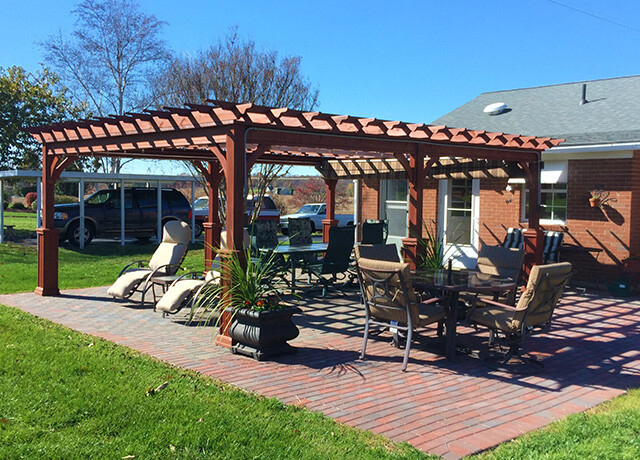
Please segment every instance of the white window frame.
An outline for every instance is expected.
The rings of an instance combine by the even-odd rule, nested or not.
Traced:
[[[526,184],[522,184],[521,203],[521,215],[522,217],[521,222],[528,222],[528,217],[526,213],[526,209],[528,192],[528,188]],[[540,224],[545,225],[566,225],[566,220],[556,219],[544,219],[540,218]],[[562,185],[564,183],[543,183],[539,185],[541,186],[540,193],[545,189],[545,187]],[[566,181],[565,183],[564,192],[568,199],[568,187]],[[568,206],[565,206],[565,215],[568,215]],[[552,193],[557,192],[557,190],[553,190]]]

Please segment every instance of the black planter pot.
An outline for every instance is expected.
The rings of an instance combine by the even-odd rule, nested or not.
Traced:
[[[292,315],[302,311],[296,307],[288,307],[279,310],[258,312],[248,309],[241,309],[235,312],[232,323],[228,332],[233,341],[231,351],[235,354],[242,354],[253,358],[259,361],[264,360],[272,356],[289,353],[294,353],[298,350],[286,342],[294,339],[299,335],[299,330],[292,320]]]

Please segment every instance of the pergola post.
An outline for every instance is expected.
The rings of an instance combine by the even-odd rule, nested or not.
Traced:
[[[426,175],[428,171],[425,165],[425,152],[420,148],[417,147],[410,155],[409,162],[409,167],[407,174],[409,185],[408,224],[408,237],[402,240],[405,261],[409,263],[412,269],[416,269],[420,258],[424,252],[424,245],[420,244],[418,240],[422,237],[423,219],[423,192]]]
[[[329,230],[332,226],[336,226],[338,222],[335,218],[335,211],[336,191],[337,179],[330,179],[326,178],[324,179],[326,186],[326,218],[322,220],[323,228],[323,242],[327,243],[329,240]]]
[[[222,269],[223,297],[225,302],[230,303],[232,299],[228,292],[231,281],[230,269],[225,259],[233,254],[237,255],[242,263],[247,263],[244,259],[244,231],[245,197],[246,166],[245,127],[236,125],[226,134],[226,162],[224,166],[224,171],[226,183],[226,215],[227,247],[221,249]],[[232,314],[226,311],[221,312],[219,333],[216,337],[215,344],[228,348],[232,346],[232,340],[228,332],[232,319]]]
[[[44,296],[54,296],[59,295],[58,280],[58,238],[59,230],[54,228],[54,188],[56,180],[54,173],[54,156],[48,152],[47,148],[43,146],[42,195],[42,226],[36,229],[38,245],[38,279],[35,293]]]
[[[222,179],[223,172],[217,162],[209,162],[206,176],[208,188],[208,221],[203,224],[205,235],[205,241],[204,245],[205,255],[205,270],[209,270],[212,262],[215,257],[215,250],[220,249],[220,237],[222,226],[219,219],[219,186]]]
[[[526,276],[528,276],[533,266],[543,263],[543,231],[539,228],[540,212],[540,167],[538,162],[533,162],[522,165],[526,172],[526,180],[529,191],[529,201],[528,228],[523,231],[524,247],[525,252],[524,271]]]

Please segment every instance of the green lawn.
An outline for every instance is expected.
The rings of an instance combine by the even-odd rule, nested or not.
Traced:
[[[175,458],[292,459],[310,458],[363,459],[403,458],[417,459],[428,457],[407,445],[397,445],[380,436],[341,425],[318,413],[283,404],[276,400],[258,397],[187,371],[175,368],[121,346],[76,332],[9,307],[0,306],[0,455],[2,459],[46,459],[127,458],[146,459]],[[168,381],[166,388],[147,396],[148,390],[160,386]]]
[[[512,442],[503,444],[493,451],[474,458],[485,460],[517,459],[640,459],[640,389],[635,389],[626,394],[585,413],[575,414],[551,425],[545,429],[528,434]]]
[[[173,368],[119,346],[77,333],[8,307],[0,306],[0,458],[121,458],[134,455],[138,458],[195,458],[211,456],[225,458],[423,458],[422,454],[406,446],[399,446],[374,435],[341,426],[321,415],[250,395],[188,372]],[[640,389],[627,394],[586,413],[574,415],[475,458],[488,459],[509,459],[640,458]],[[125,264],[136,259],[148,260],[156,244],[133,244],[122,247],[115,243],[89,246],[85,251],[60,248],[60,287],[66,289],[110,284]],[[37,253],[34,249],[7,243],[0,246],[0,293],[32,291],[36,284]],[[199,270],[203,267],[203,244],[192,245],[185,263],[186,267]],[[147,388],[155,387],[168,380],[168,386],[154,396],[145,396]]]
[[[36,222],[37,218],[35,213],[7,211],[4,212],[4,226],[14,226],[14,232],[16,232],[16,236],[20,238],[25,238],[35,236]]]
[[[143,260],[148,261],[158,245],[151,243],[133,243],[122,247],[116,242],[110,243],[90,244],[85,250],[73,249],[67,245],[63,245],[59,251],[59,284],[61,289],[65,289],[109,285],[116,279],[121,269],[130,262],[136,260]],[[26,247],[15,244],[9,243],[0,246],[0,294],[6,293],[31,291],[35,289],[37,282],[37,250],[33,247]],[[199,270],[204,269],[204,251],[202,243],[196,243],[191,245],[183,266],[188,269]]]

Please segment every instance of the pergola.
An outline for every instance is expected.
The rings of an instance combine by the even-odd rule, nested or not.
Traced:
[[[529,187],[529,227],[525,232],[526,265],[531,265],[542,261],[542,233],[539,229],[539,187],[542,151],[559,144],[563,140],[428,125],[331,114],[209,100],[207,105],[188,104],[183,108],[166,107],[162,110],[62,123],[27,129],[43,146],[43,169],[42,173],[43,211],[42,227],[37,229],[39,245],[37,294],[58,295],[58,236],[53,224],[53,189],[62,171],[79,156],[99,156],[190,161],[205,176],[209,190],[209,222],[205,224],[205,268],[213,258],[213,248],[219,246],[222,225],[218,220],[218,187],[223,177],[226,182],[226,226],[229,242],[228,252],[242,249],[246,177],[255,163],[265,163],[314,166],[323,174],[327,189],[327,214],[323,224],[323,238],[327,241],[329,228],[335,224],[335,189],[338,178],[376,173],[357,165],[399,165],[409,181],[409,237],[403,240],[404,253],[409,262],[415,261],[420,249],[416,235],[422,235],[423,188],[427,177],[473,171],[489,173],[497,170],[524,175]]]

